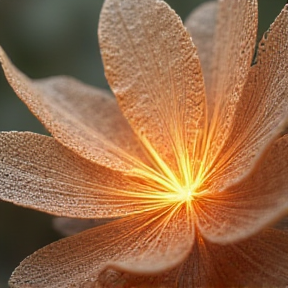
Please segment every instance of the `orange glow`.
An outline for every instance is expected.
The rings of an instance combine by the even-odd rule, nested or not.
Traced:
[[[176,173],[172,171],[155,150],[147,139],[142,135],[141,140],[149,155],[148,155],[154,165],[154,167],[143,166],[143,168],[134,170],[137,175],[145,179],[149,179],[153,183],[152,191],[146,194],[147,198],[157,200],[160,206],[172,205],[176,203],[181,204],[187,203],[190,206],[191,201],[193,201],[199,193],[199,189],[203,181],[203,166],[201,162],[197,175],[193,176],[192,169],[188,155],[188,153],[183,153],[179,160],[179,171],[180,175],[177,177]],[[155,187],[159,189],[153,189]]]

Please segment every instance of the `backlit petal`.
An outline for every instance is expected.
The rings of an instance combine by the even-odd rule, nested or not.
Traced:
[[[213,56],[212,73],[212,91],[210,97],[215,100],[214,112],[211,120],[210,125],[207,147],[207,154],[205,157],[205,166],[212,167],[218,155],[221,159],[221,150],[227,138],[232,130],[235,111],[248,76],[253,57],[257,32],[257,0],[249,0],[245,1],[237,0],[234,1],[226,0],[219,1],[217,27],[215,37],[215,51]]]
[[[185,170],[189,167],[188,161],[197,161],[199,155],[205,122],[205,98],[203,78],[196,49],[180,19],[175,13],[165,2],[156,0],[106,0],[100,16],[99,33],[99,41],[107,79],[116,96],[122,110],[124,114],[150,154],[156,165],[160,170],[167,166],[175,172]],[[156,154],[162,159],[158,161]]]
[[[138,275],[156,274],[174,267],[185,259],[191,250],[194,239],[193,229],[187,221],[185,206],[176,211],[160,210],[155,213],[144,213],[140,215],[116,221],[106,225],[97,227],[59,241],[41,249],[24,260],[14,272],[10,280],[11,287],[48,287],[52,288],[75,287],[116,287],[124,282],[117,283],[117,276],[124,275],[120,272],[113,273],[107,264],[111,267],[115,261],[125,270]],[[126,281],[124,278],[119,281]],[[140,262],[135,262],[136,258]],[[128,265],[133,263],[133,267]]]
[[[287,287],[288,283],[288,233],[281,231],[272,229],[268,229],[256,236],[236,244],[226,245],[225,246],[204,242],[200,246],[200,254],[204,259],[201,260],[206,264],[205,270],[209,277],[212,285],[200,286],[201,287]]]
[[[225,245],[225,246],[207,242],[200,238],[194,245],[193,250],[189,258],[178,268],[162,276],[162,285],[156,286],[158,288],[162,287],[169,288],[173,287],[182,288],[193,287],[197,288],[208,287],[210,288],[229,287],[287,287],[288,283],[288,232],[271,229],[267,230],[249,239],[236,244]]]
[[[288,213],[288,136],[286,135],[275,143],[258,169],[248,178],[241,182],[222,191],[211,192],[204,195],[194,202],[196,211],[199,229],[202,235],[210,241],[223,244],[244,239],[259,232],[265,226],[274,222],[284,215]]]
[[[263,38],[258,47],[257,63],[251,68],[247,84],[245,86],[244,92],[238,104],[236,112],[236,116],[233,123],[233,130],[219,158],[215,169],[217,178],[221,178],[221,186],[227,186],[234,182],[240,181],[249,174],[272,142],[284,132],[287,127],[288,116],[288,73],[288,5],[286,5],[282,11]],[[215,178],[210,181],[218,182]]]
[[[193,11],[186,20],[184,24],[188,30],[197,49],[203,73],[206,91],[208,105],[209,111],[209,115],[212,116],[214,100],[215,99],[211,99],[211,86],[213,50],[215,45],[214,40],[214,36],[215,32],[217,11],[218,5],[217,1],[209,1],[202,4]]]
[[[144,159],[138,144],[133,133],[126,120],[122,115],[115,100],[109,93],[103,90],[93,88],[71,78],[63,76],[50,78],[43,80],[32,80],[24,75],[13,65],[0,47],[0,60],[8,81],[18,96],[28,107],[32,112],[45,126],[55,139],[65,146],[88,160],[104,166],[119,170],[130,170],[138,164],[136,158]]]
[[[186,288],[190,287],[197,288],[210,287],[208,288],[231,287],[287,287],[288,283],[288,232],[284,232],[277,230],[269,229],[249,239],[236,244],[225,245],[225,246],[207,242],[199,236],[198,241],[194,244],[193,249],[187,260],[170,271],[154,276],[137,276],[125,273],[121,274],[110,270],[112,279],[114,275],[115,283],[130,283],[126,287],[149,288]]]
[[[27,132],[22,133],[16,132],[0,133],[0,199],[19,205],[39,210],[56,215],[70,217],[89,218],[122,216],[139,211],[152,208],[155,203],[153,199],[145,198],[145,191],[150,188],[142,187],[140,182],[129,179],[122,174],[92,163],[78,156],[60,144],[53,138]]]

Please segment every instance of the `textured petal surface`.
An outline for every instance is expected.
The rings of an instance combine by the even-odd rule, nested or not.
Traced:
[[[187,260],[172,270],[156,276],[137,276],[126,273],[121,273],[114,271],[110,271],[110,283],[114,280],[114,285],[108,287],[163,288],[200,288],[207,287],[211,288],[252,287],[277,287],[282,288],[287,287],[288,283],[288,232],[281,231],[272,229],[268,229],[260,234],[249,239],[236,244],[232,244],[224,246],[207,242],[199,236],[198,241],[194,244],[193,249]]]
[[[15,287],[76,287],[123,287],[124,283],[117,283],[116,276],[122,272],[114,273],[108,267],[113,267],[113,261],[117,261],[117,267],[139,275],[156,274],[174,267],[185,259],[191,250],[194,238],[193,229],[187,217],[185,206],[173,210],[159,210],[155,213],[147,212],[140,215],[116,221],[106,225],[97,227],[59,241],[43,248],[24,260],[14,272],[10,280],[10,286]]]
[[[218,5],[217,1],[209,1],[202,4],[194,10],[192,12],[188,17],[185,22],[185,26],[192,37],[194,43],[197,48],[198,53],[203,73],[206,91],[208,105],[209,111],[209,115],[212,116],[212,111],[213,105],[213,99],[211,99],[211,89],[212,65],[214,42],[214,36],[215,32],[217,11]]]
[[[205,161],[205,166],[212,167],[216,157],[221,157],[221,150],[232,129],[233,120],[236,108],[246,82],[252,61],[254,51],[257,32],[257,0],[238,1],[223,0],[219,2],[217,23],[217,27],[215,35],[215,51],[213,56],[212,73],[212,85],[213,89],[210,96],[215,102],[213,115],[211,120],[207,145],[207,155]]]
[[[233,130],[227,142],[215,168],[218,177],[222,179],[221,185],[227,186],[233,182],[239,181],[248,174],[271,144],[275,138],[282,134],[287,127],[288,91],[288,28],[288,5],[286,5],[282,11],[263,38],[258,47],[257,62],[251,69],[249,75],[247,84],[245,86],[244,92],[238,104],[235,118],[233,124]],[[216,183],[215,178],[210,180]]]
[[[248,178],[240,183],[230,187],[224,191],[212,193],[208,193],[194,202],[197,216],[199,229],[202,235],[210,241],[222,244],[244,239],[258,232],[265,226],[275,221],[288,212],[288,135],[279,139],[273,146],[265,159],[257,170]]]
[[[148,190],[136,181],[129,179],[119,172],[113,171],[85,160],[61,145],[53,138],[27,132],[22,133],[16,132],[0,133],[0,199],[19,205],[36,209],[61,216],[85,218],[110,217],[122,216],[128,213],[134,213],[143,209],[150,209],[153,205],[153,200],[143,198],[142,190]]]
[[[189,160],[196,161],[200,149],[203,132],[205,125],[205,99],[204,84],[199,60],[195,48],[188,33],[184,27],[180,19],[170,7],[163,1],[151,0],[144,1],[140,0],[109,0],[104,3],[100,18],[99,31],[99,39],[106,76],[111,87],[114,92],[124,114],[154,160],[157,167],[161,170],[166,165],[176,172],[183,170]],[[161,160],[155,159],[155,153],[160,156]]]
[[[18,96],[28,107],[32,112],[45,126],[48,130],[59,142],[83,157],[89,160],[108,167],[120,170],[129,170],[137,165],[136,158],[144,159],[139,145],[133,133],[126,120],[122,115],[114,98],[107,92],[103,90],[93,88],[80,82],[68,77],[61,76],[38,81],[33,81],[24,75],[14,67],[0,47],[0,60],[8,81]]]
[[[209,287],[213,288],[224,287],[287,287],[288,283],[288,233],[271,229],[269,229],[254,237],[236,244],[227,245],[223,246],[206,242],[201,239],[198,240],[198,245],[194,245],[195,249],[188,259],[177,272],[178,276],[177,285],[172,286],[166,285],[167,288],[176,287],[186,288],[189,287]]]

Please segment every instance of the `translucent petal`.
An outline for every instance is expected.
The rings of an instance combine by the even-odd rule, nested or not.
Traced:
[[[269,229],[249,239],[236,244],[227,245],[223,246],[207,242],[203,242],[198,246],[202,260],[201,262],[205,265],[203,270],[207,273],[212,285],[200,286],[198,287],[283,287],[287,287],[288,283],[288,233],[279,230]]]
[[[71,78],[63,76],[50,78],[42,80],[32,80],[23,74],[13,65],[0,46],[0,59],[7,79],[17,95],[28,107],[31,111],[45,126],[55,139],[65,146],[88,160],[98,164],[118,170],[126,171],[131,169],[139,164],[137,159],[145,160],[134,134],[119,109],[115,99],[111,96],[109,92],[91,87]]]
[[[154,209],[160,205],[158,200],[146,198],[149,188],[144,185],[136,178],[131,179],[118,172],[111,170],[90,162],[78,156],[60,144],[53,138],[27,132],[21,133],[15,132],[0,133],[0,199],[9,202],[60,216],[84,218],[113,217],[124,216],[145,209]]]
[[[214,39],[216,23],[216,19],[218,7],[217,1],[209,1],[202,4],[190,13],[184,24],[190,34],[197,49],[203,73],[206,91],[208,105],[209,111],[209,115],[211,118],[212,114],[214,105],[214,99],[211,98],[211,85],[213,52],[215,44]]]
[[[188,220],[185,207],[174,210],[159,210],[142,214],[113,222],[109,224],[97,227],[59,241],[43,248],[26,258],[14,272],[10,280],[11,287],[48,287],[52,288],[73,287],[116,287],[117,277],[122,272],[116,272],[113,278],[109,268],[117,263],[117,267],[138,275],[156,274],[175,267],[185,259],[191,250],[194,240],[194,235],[192,225]]]
[[[280,230],[269,229],[247,240],[234,244],[224,245],[213,244],[205,241],[199,236],[198,241],[195,242],[193,249],[186,261],[179,265],[174,269],[156,276],[137,276],[126,273],[121,274],[115,271],[110,271],[110,276],[118,285],[125,283],[127,287],[148,288],[186,288],[190,287],[197,288],[207,287],[211,288],[228,287],[283,287],[287,287],[288,283],[288,232],[278,231]]]
[[[221,150],[233,128],[235,111],[240,98],[249,73],[254,51],[257,32],[257,0],[237,1],[223,0],[219,2],[217,24],[215,36],[215,48],[213,57],[212,72],[212,89],[210,97],[215,100],[215,106],[213,115],[210,124],[209,134],[207,144],[207,154],[205,157],[205,167],[212,169],[217,157],[221,158]]]
[[[187,162],[196,160],[199,155],[205,122],[205,98],[203,78],[197,53],[188,33],[184,27],[180,19],[175,13],[164,1],[150,0],[109,0],[104,3],[100,18],[99,31],[99,39],[106,76],[124,114],[150,154],[156,165],[160,170],[167,165],[174,173],[190,166]],[[165,164],[161,165],[155,159],[155,152]]]
[[[229,243],[243,239],[257,233],[266,226],[276,221],[282,216],[288,213],[288,160],[288,134],[275,143],[264,160],[249,178],[222,191],[214,192],[208,192],[194,201],[198,223],[198,227],[202,235],[209,241],[222,244]]]
[[[262,157],[263,153],[270,147],[271,143],[283,133],[287,127],[288,103],[288,76],[287,72],[288,66],[288,5],[286,5],[263,38],[258,47],[257,63],[251,68],[245,88],[238,104],[233,124],[233,129],[227,141],[215,167],[216,174],[214,178],[211,178],[211,182],[217,183],[216,177],[222,179],[221,186],[227,186],[234,182],[239,182],[243,178],[247,176]]]

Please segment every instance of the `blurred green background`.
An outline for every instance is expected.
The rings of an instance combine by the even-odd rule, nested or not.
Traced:
[[[20,69],[33,78],[39,78],[51,75],[64,74],[71,75],[87,83],[109,89],[104,76],[97,40],[97,26],[99,14],[103,0],[0,0],[0,43],[13,61]],[[60,238],[59,234],[53,230],[51,223],[52,217],[44,214],[12,205],[8,203],[0,202],[0,288],[6,288],[9,276],[21,260],[39,248]],[[0,74],[0,130],[11,131],[9,130],[31,131],[42,133],[46,133],[41,125],[15,95],[6,82],[1,69]],[[260,21],[259,38],[278,14],[286,1],[282,0],[259,0]],[[168,2],[184,20],[190,11],[205,0],[169,0]]]

